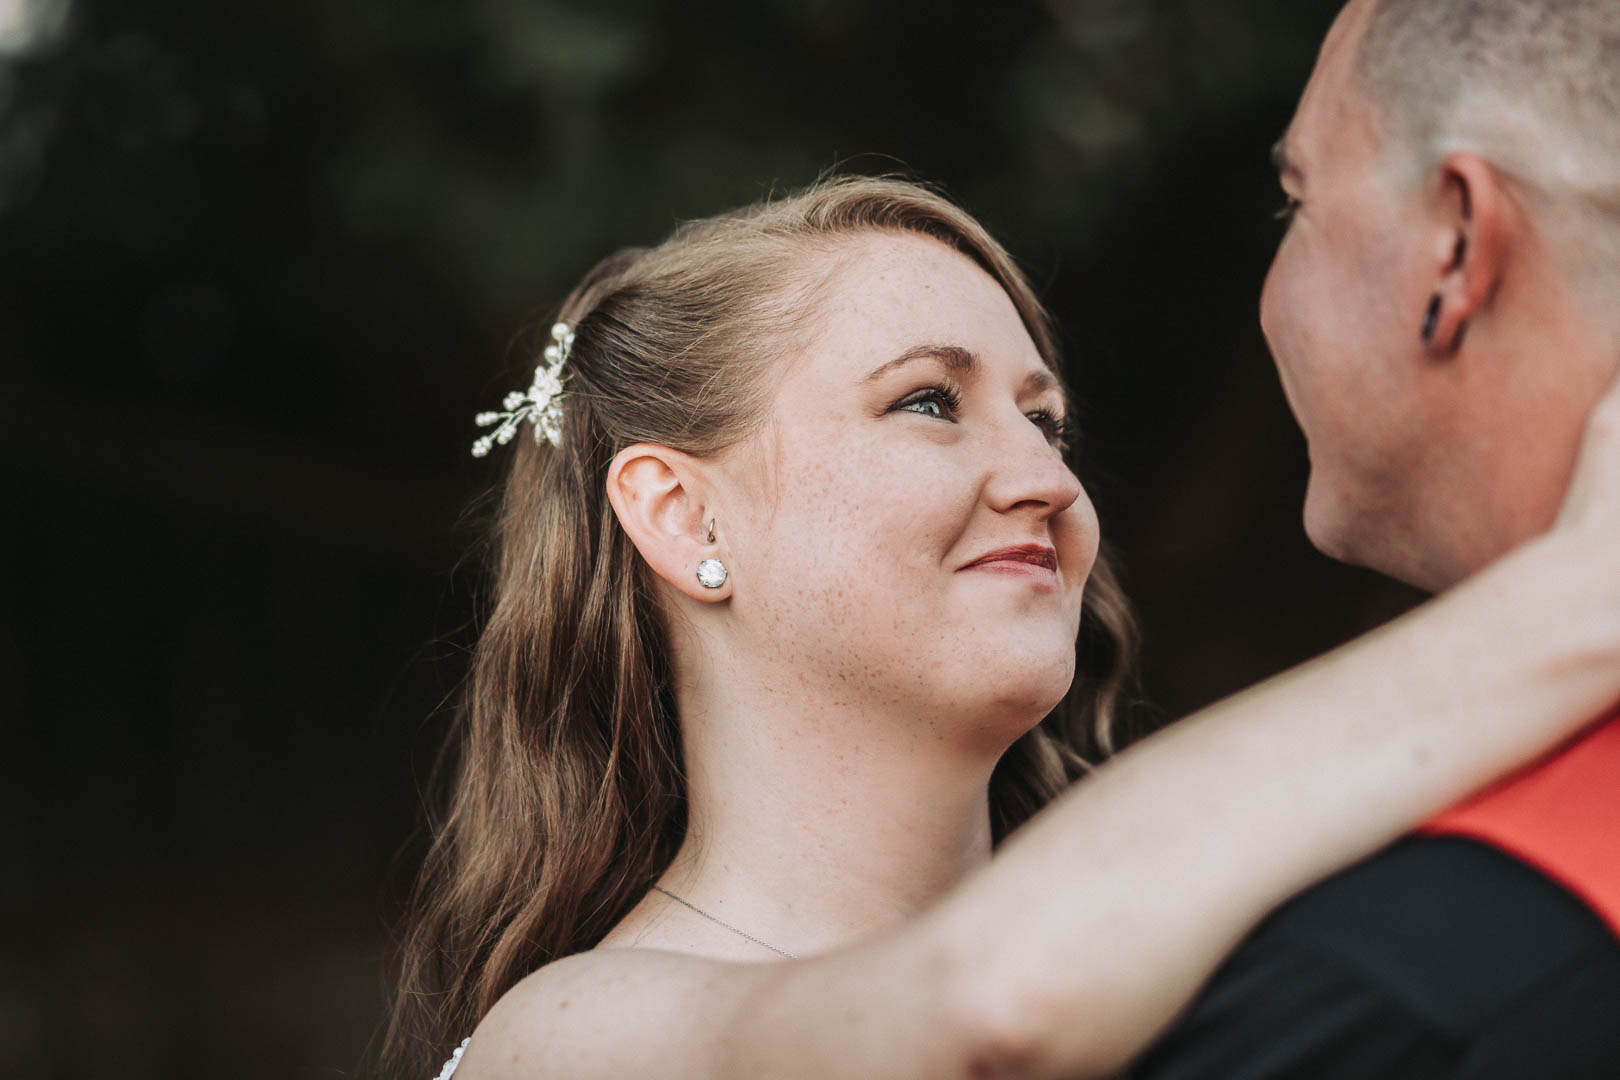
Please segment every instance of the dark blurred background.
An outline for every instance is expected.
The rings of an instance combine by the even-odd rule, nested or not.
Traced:
[[[1147,717],[1172,718],[1349,637],[1411,604],[1411,594],[1312,553],[1298,526],[1306,460],[1256,327],[1257,292],[1280,229],[1267,149],[1283,129],[1338,0],[1053,0],[992,5],[853,0],[738,0],[726,3],[318,0],[0,0],[0,467],[6,510],[0,673],[5,685],[0,824],[0,1074],[17,1079],[350,1076],[382,1015],[399,906],[419,847],[421,790],[469,644],[478,574],[456,564],[477,534],[467,510],[500,469],[469,457],[473,414],[527,379],[533,363],[513,346],[609,248],[658,238],[675,223],[810,181],[829,167],[911,171],[940,182],[1024,258],[1063,326],[1085,434],[1086,477],[1141,608]]]

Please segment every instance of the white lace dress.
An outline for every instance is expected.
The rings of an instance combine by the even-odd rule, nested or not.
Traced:
[[[446,1061],[435,1080],[450,1080],[459,1065],[465,1050],[470,1041],[470,1036],[462,1042],[453,1052],[451,1057]]]

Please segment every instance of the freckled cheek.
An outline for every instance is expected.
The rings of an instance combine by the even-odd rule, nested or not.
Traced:
[[[885,564],[898,568],[912,567],[934,571],[959,535],[971,505],[971,495],[955,490],[963,486],[959,475],[927,470],[886,468],[880,463],[849,479],[850,503],[857,520],[853,534],[869,549],[883,557]]]
[[[868,587],[879,592],[917,585],[917,575],[936,573],[972,510],[974,494],[961,469],[950,469],[915,448],[899,454],[892,447],[850,448],[850,452],[810,462],[785,475],[779,517],[773,530],[783,543],[812,546],[799,555],[818,564],[864,566]]]

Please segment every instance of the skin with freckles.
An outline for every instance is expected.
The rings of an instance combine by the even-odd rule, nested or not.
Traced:
[[[783,669],[797,674],[793,695],[840,702],[866,712],[865,729],[882,713],[881,738],[938,740],[975,755],[988,747],[960,723],[1002,709],[1008,725],[984,734],[996,752],[1054,705],[1070,683],[1083,587],[1097,548],[1097,522],[1077,480],[1053,445],[1065,402],[1004,292],[968,259],[918,235],[868,238],[840,271],[819,339],[785,376],[766,432],[731,458],[765,463],[764,498],[747,498],[753,483],[726,493],[731,556],[741,580],[731,601],[723,643],[732,666],[762,673],[762,686]],[[1024,543],[1051,548],[1057,566],[1044,570],[1028,562],[995,562],[976,572],[962,568],[985,554]],[[938,355],[949,347],[957,367]]]
[[[1606,467],[1561,530],[1385,629],[1143,740],[1053,796],[991,850],[990,792],[1002,754],[1041,721],[1071,686],[1085,588],[1105,594],[1095,514],[1062,454],[1064,396],[1006,292],[974,262],[926,235],[866,227],[809,245],[790,295],[814,298],[781,354],[746,357],[771,380],[757,427],[702,457],[648,441],[618,448],[602,477],[612,512],[658,600],[635,615],[662,618],[680,744],[685,839],[657,883],[714,918],[656,891],[624,893],[633,907],[604,937],[524,973],[479,1017],[457,1080],[532,1080],[536,1076],[806,1077],[1099,1077],[1117,1074],[1188,1002],[1222,958],[1274,905],[1565,738],[1613,699],[1620,666],[1610,489],[1620,487]],[[719,588],[702,586],[694,570],[711,557],[731,569]],[[1620,461],[1600,424],[1587,461]],[[587,749],[634,755],[618,738]],[[1447,311],[1441,334],[1456,336],[1457,310]],[[560,778],[589,791],[589,771]],[[576,863],[602,853],[569,849]],[[599,717],[578,718],[597,737]]]
[[[714,518],[716,542],[702,550],[723,560],[732,574],[723,590],[691,589],[676,558],[666,581],[691,798],[690,837],[661,883],[693,903],[789,951],[814,951],[862,937],[917,912],[990,856],[987,784],[999,755],[1057,704],[1072,680],[1084,587],[1099,546],[1097,518],[1060,447],[1066,400],[1004,291],[970,259],[920,234],[873,233],[845,240],[834,257],[816,334],[802,355],[787,358],[774,404],[761,431],[715,461],[700,462],[651,447],[624,450],[608,482],[627,529],[653,566],[670,533],[703,533]],[[760,948],[653,893],[603,943],[603,947],[670,945],[738,959],[761,959]],[[644,527],[636,508],[661,500],[660,527]]]

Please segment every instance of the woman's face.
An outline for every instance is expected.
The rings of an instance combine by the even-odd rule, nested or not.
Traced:
[[[1084,587],[1097,553],[1098,525],[1093,509],[1058,448],[1065,398],[1004,291],[970,259],[920,235],[878,233],[851,238],[828,291],[817,337],[789,364],[765,429],[725,457],[728,485],[723,526],[732,576],[732,642],[761,679],[789,694],[917,717],[924,729],[968,717],[970,730],[1004,745],[1056,705],[1072,680]]]

